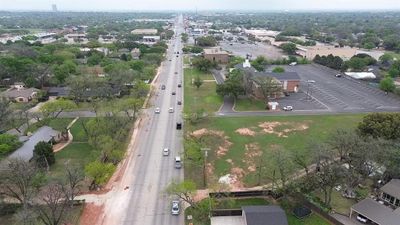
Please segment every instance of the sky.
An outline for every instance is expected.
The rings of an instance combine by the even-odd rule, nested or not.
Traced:
[[[294,11],[299,10],[303,11],[318,10],[326,10],[330,11],[339,10],[400,10],[400,0],[0,0],[0,10],[46,11],[50,10],[52,4],[56,4],[59,11],[140,11],[177,10],[212,10],[260,10],[264,11],[279,10],[289,10]]]

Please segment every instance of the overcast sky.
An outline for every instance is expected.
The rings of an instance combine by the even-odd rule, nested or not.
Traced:
[[[196,10],[228,10],[293,10],[380,10],[393,9],[400,10],[400,0],[0,0],[0,10],[50,10],[52,4],[56,4],[60,11],[68,11],[72,10],[79,11],[130,11],[145,10],[149,11],[158,10]]]

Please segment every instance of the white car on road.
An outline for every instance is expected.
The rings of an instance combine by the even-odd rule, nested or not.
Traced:
[[[169,148],[164,148],[163,151],[163,156],[169,156],[169,151],[170,153]]]
[[[170,112],[168,113],[173,113],[174,111],[173,107],[170,107],[168,111]]]
[[[286,106],[282,108],[284,109],[282,110],[287,111],[292,111],[293,110],[293,106]]]
[[[158,106],[155,110],[155,112],[156,114],[160,114],[160,108]]]
[[[172,206],[171,211],[172,215],[179,215],[180,212],[179,201],[175,200],[173,201],[172,202]]]

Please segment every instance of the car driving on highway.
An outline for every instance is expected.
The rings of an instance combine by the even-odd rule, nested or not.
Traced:
[[[155,109],[155,113],[158,114],[160,113],[160,108],[158,107],[156,108]]]
[[[173,203],[172,204],[171,211],[172,215],[179,215],[180,212],[179,201],[175,200],[171,202]]]

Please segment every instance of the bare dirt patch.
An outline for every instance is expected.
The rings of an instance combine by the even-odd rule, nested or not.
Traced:
[[[235,132],[241,135],[246,136],[253,136],[257,133],[256,132],[248,128],[240,128],[235,131]]]
[[[229,137],[225,135],[224,131],[210,130],[204,128],[192,132],[190,135],[196,138],[201,138],[201,137],[210,135],[211,136],[216,136],[222,138],[222,142],[219,143],[221,143],[216,149],[216,153],[218,157],[220,157],[224,156],[228,152],[230,147],[233,143],[229,141]]]
[[[261,148],[258,143],[250,143],[245,145],[245,156],[243,160],[241,161],[247,165],[247,170],[250,172],[255,172],[256,170],[256,166],[258,159],[262,156],[263,152],[262,152]]]
[[[275,121],[273,122],[265,122],[259,123],[258,127],[262,128],[262,132],[269,134],[275,134],[279,137],[288,137],[288,134],[295,131],[303,131],[308,129],[309,125],[305,122],[301,123],[291,122],[279,122]],[[277,129],[282,126],[284,126],[289,127],[280,131]]]
[[[80,225],[89,225],[98,224],[99,215],[100,215],[103,213],[104,207],[103,205],[97,205],[93,203],[85,203],[85,205],[82,213],[80,219]]]

